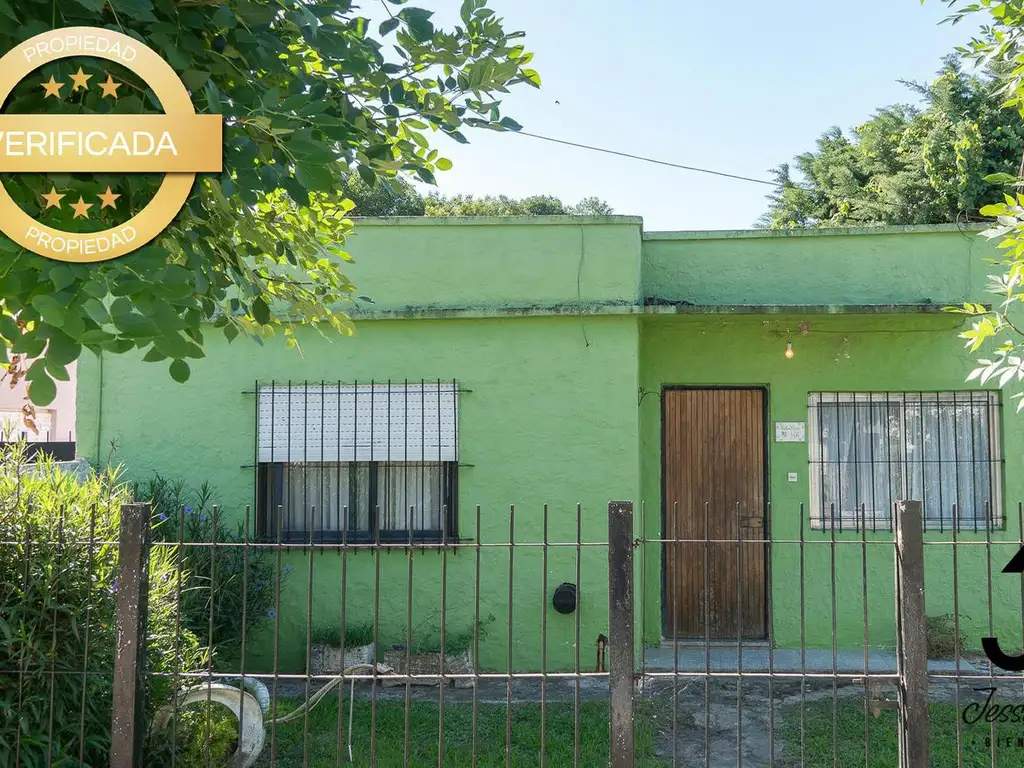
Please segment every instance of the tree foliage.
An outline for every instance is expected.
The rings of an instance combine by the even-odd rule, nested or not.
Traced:
[[[1020,318],[1021,305],[1024,301],[1024,158],[1014,173],[996,173],[987,178],[991,184],[1004,186],[998,200],[982,208],[980,213],[995,220],[983,234],[986,238],[999,240],[998,246],[1004,256],[995,262],[1002,272],[989,277],[990,306],[980,302],[966,302],[947,311],[974,317],[971,329],[960,334],[970,352],[985,355],[976,359],[977,367],[970,373],[968,380],[1004,388],[1014,386],[1017,390],[1012,397],[1017,400],[1017,411],[1024,409],[1024,326]],[[1000,73],[998,94],[1008,109],[1015,110],[1018,124],[1024,116],[1024,0],[964,2],[960,0],[943,0],[954,11],[948,20],[955,24],[973,13],[986,16],[979,35],[958,50],[962,56],[981,65],[996,69]]]
[[[25,373],[33,402],[44,405],[55,397],[54,379],[68,379],[66,367],[86,349],[114,353],[142,350],[145,360],[165,364],[178,381],[189,378],[188,359],[203,357],[204,325],[210,322],[230,339],[244,334],[260,340],[281,329],[294,347],[294,325],[302,323],[342,333],[351,332],[342,310],[354,291],[344,274],[344,239],[351,225],[343,180],[347,172],[367,182],[406,173],[428,183],[452,164],[433,146],[440,136],[464,144],[466,127],[516,131],[518,123],[500,113],[500,95],[521,84],[540,86],[539,75],[528,66],[532,57],[483,0],[462,0],[459,21],[451,30],[435,27],[430,10],[405,5],[405,0],[384,0],[387,20],[375,25],[349,0],[71,0],[54,2],[0,0],[0,49],[6,50],[37,34],[63,26],[106,26],[134,37],[156,49],[183,78],[198,112],[224,114],[224,173],[199,177],[189,203],[162,237],[137,252],[113,261],[86,265],[57,263],[18,249],[10,240],[0,240],[0,335],[10,354],[36,360]],[[148,202],[161,180],[156,174],[96,175],[18,174],[2,181],[24,211],[55,227],[75,231],[103,230],[122,222]],[[153,91],[134,74],[108,62],[75,57],[45,65],[15,89],[4,108],[7,113],[160,113]],[[94,87],[46,100],[38,82],[51,76],[66,83],[79,66],[95,76],[109,71],[123,86],[116,102]],[[95,207],[90,219],[72,219],[70,209],[45,209],[40,196],[54,185],[59,192],[90,197],[109,186],[121,196],[117,209]]]
[[[567,205],[556,197],[544,195],[513,198],[504,195],[477,197],[470,195],[445,196],[435,192],[423,197],[405,178],[382,179],[371,185],[355,174],[346,174],[343,184],[344,195],[353,201],[352,216],[364,217],[415,216],[448,217],[457,216],[529,216],[552,215],[610,215],[614,212],[610,204],[596,197],[586,197],[576,205]]]
[[[538,195],[521,198],[511,198],[505,195],[476,197],[469,195],[458,195],[447,197],[436,194],[431,194],[425,198],[427,216],[532,216],[555,215],[611,215],[613,210],[607,202],[595,197],[584,198],[576,205],[567,205],[554,196]]]
[[[1001,189],[984,180],[988,174],[1017,171],[1024,148],[1024,127],[1014,109],[1003,107],[999,76],[1006,66],[992,61],[982,75],[965,72],[958,55],[946,56],[936,79],[929,84],[904,83],[920,97],[920,105],[898,104],[882,108],[848,135],[836,126],[823,133],[814,150],[796,157],[793,166],[784,164],[772,170],[779,187],[769,198],[769,208],[757,224],[774,229],[794,228],[948,223],[978,219],[982,207],[1001,199]]]

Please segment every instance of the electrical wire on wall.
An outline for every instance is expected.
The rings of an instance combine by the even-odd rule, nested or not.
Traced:
[[[582,273],[585,251],[585,233],[584,216],[579,214],[580,230],[580,255],[577,272],[577,301],[582,333],[585,341],[585,347],[589,347],[590,345],[586,330],[583,311],[581,283]]]

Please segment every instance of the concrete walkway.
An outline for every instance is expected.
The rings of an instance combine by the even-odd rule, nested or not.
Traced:
[[[839,650],[834,659],[832,650],[805,650],[802,655],[800,650],[775,649],[770,655],[769,647],[762,645],[743,645],[741,657],[737,646],[711,646],[709,655],[704,646],[679,645],[677,665],[673,664],[673,645],[667,644],[658,648],[646,649],[644,657],[646,671],[676,671],[691,673],[702,673],[709,669],[713,672],[738,672],[742,658],[742,672],[823,673],[855,674],[865,672],[865,659],[863,650]],[[869,650],[867,660],[867,672],[876,674],[897,673],[897,660],[894,652]],[[959,668],[961,673],[971,675],[988,673],[988,663],[961,659]],[[955,661],[929,660],[929,672],[956,674],[957,667]]]

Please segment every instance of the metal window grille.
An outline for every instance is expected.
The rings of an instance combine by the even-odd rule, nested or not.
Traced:
[[[453,462],[336,462],[310,463],[268,463],[260,465],[260,504],[263,535],[273,537],[280,526],[283,541],[308,541],[312,533],[316,541],[367,540],[435,542],[456,538],[458,533],[456,483],[457,465]]]
[[[375,383],[346,385],[322,383],[257,386],[257,473],[260,534],[272,537],[280,534],[283,540],[383,540],[429,542],[457,539],[458,411],[459,386],[454,382],[421,383]]]
[[[880,393],[826,392],[809,393],[809,416],[810,510],[812,527],[858,530],[861,524],[872,530],[892,530],[892,508],[898,499],[915,498],[922,500],[926,530],[998,528],[1002,526],[1001,463],[999,424],[1000,403],[997,391]]]

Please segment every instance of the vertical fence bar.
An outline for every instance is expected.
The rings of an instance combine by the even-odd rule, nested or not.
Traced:
[[[110,758],[110,768],[128,768],[142,764],[142,752],[144,731],[144,669],[147,605],[148,569],[148,535],[150,519],[150,506],[146,504],[126,504],[121,506],[118,559],[117,591],[115,599],[117,650],[114,662],[112,723]]]
[[[546,768],[547,764],[547,675],[548,671],[547,656],[547,611],[549,540],[549,508],[546,502],[543,507],[542,579],[541,614],[541,661],[540,716],[540,768]]]
[[[921,503],[917,501],[899,501],[896,510],[896,585],[898,628],[899,703],[900,711],[899,742],[900,768],[926,768],[930,766],[929,745],[927,656],[925,612],[923,529]]]
[[[633,502],[615,501],[608,504],[609,560],[609,639],[610,657],[609,664],[611,747],[611,768],[633,768],[635,753],[633,698],[635,660],[634,655],[633,538]]]

